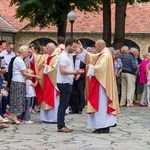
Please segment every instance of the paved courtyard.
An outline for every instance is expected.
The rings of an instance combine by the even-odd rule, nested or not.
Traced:
[[[31,125],[27,124],[21,125],[10,125],[10,127],[6,129],[0,129],[0,150],[28,150],[32,149],[43,150],[98,150],[150,150],[150,108],[143,108],[139,107],[131,108],[127,108],[123,107],[125,108],[121,108],[121,113],[118,117],[118,122],[116,128],[111,128],[110,133],[106,134],[93,134],[92,131],[86,128],[87,115],[84,112],[82,115],[74,114],[70,114],[66,116],[66,125],[69,127],[74,129],[74,132],[70,133],[60,133],[56,132],[57,128],[56,129],[56,124],[46,124],[42,123],[39,119],[39,114],[32,114],[32,120],[36,123]]]

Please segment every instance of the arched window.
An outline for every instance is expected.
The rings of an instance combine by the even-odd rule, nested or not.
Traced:
[[[134,47],[138,49],[140,52],[140,48],[136,43],[129,39],[125,39],[124,45],[128,46],[129,48]]]
[[[51,42],[55,44],[56,45],[58,44],[54,41],[50,39],[46,38],[40,38],[38,39],[37,39],[31,42],[30,44],[33,43],[33,44],[37,44],[42,46],[46,46],[47,44]]]
[[[91,47],[95,47],[95,41],[94,41],[90,39],[82,38],[78,39],[80,40],[84,48]]]

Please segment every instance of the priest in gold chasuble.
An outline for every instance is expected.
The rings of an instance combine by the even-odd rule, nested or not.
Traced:
[[[93,129],[93,133],[107,133],[110,131],[110,127],[112,127],[116,126],[116,119],[117,113],[118,115],[120,111],[119,108],[118,97],[116,84],[116,80],[114,71],[113,60],[110,50],[106,47],[105,41],[101,40],[98,40],[95,45],[95,48],[98,53],[96,54],[92,54],[82,49],[82,45],[80,43],[79,46],[82,50],[82,52],[78,55],[78,59],[79,59],[84,62],[88,62],[87,66],[88,65],[89,69],[86,76],[90,76],[89,93],[89,95],[87,105],[87,110],[88,118],[87,127]]]

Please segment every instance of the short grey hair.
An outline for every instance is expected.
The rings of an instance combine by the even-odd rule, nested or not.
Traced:
[[[127,46],[123,46],[121,49],[121,53],[124,53],[125,50],[129,50],[129,47]]]
[[[54,43],[51,42],[46,45],[52,48],[55,49],[56,49],[56,47]]]

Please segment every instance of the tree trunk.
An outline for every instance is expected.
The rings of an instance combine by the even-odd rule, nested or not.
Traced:
[[[57,37],[61,36],[65,38],[66,38],[66,23],[67,23],[65,19],[62,21],[57,21],[58,32],[57,33]]]
[[[106,43],[106,46],[109,47],[111,46],[111,2],[110,1],[112,0],[103,0],[103,39]]]
[[[126,11],[127,1],[125,0],[116,0],[116,7],[115,22],[115,26],[114,41],[114,47],[115,49],[119,49],[124,45],[125,35],[125,23]]]

